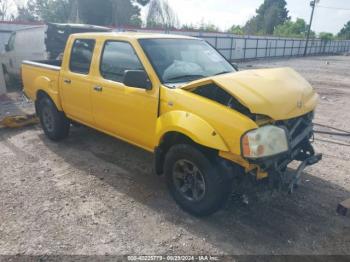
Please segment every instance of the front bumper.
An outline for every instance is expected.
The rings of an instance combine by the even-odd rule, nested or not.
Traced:
[[[283,121],[278,121],[276,125],[285,129],[287,134],[289,145],[289,151],[276,156],[254,160],[249,162],[258,166],[262,172],[267,172],[272,185],[279,188],[283,187],[288,189],[289,192],[293,192],[294,187],[300,182],[300,177],[306,167],[318,163],[322,158],[322,154],[316,154],[312,145],[313,131],[313,126],[312,122],[313,116],[313,111],[308,114],[294,119]],[[287,166],[294,161],[300,161],[300,163],[296,170],[287,172]]]
[[[313,165],[319,162],[322,158],[322,154],[316,154],[307,158],[302,162],[300,164],[296,170],[293,174],[293,178],[292,179],[288,185],[288,191],[291,193],[293,193],[294,187],[300,183],[300,178],[303,171],[307,166]]]

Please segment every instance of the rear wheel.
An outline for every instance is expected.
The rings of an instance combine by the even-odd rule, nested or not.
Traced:
[[[49,138],[54,141],[58,141],[64,139],[69,135],[70,123],[69,119],[66,118],[63,112],[58,111],[54,103],[48,98],[44,97],[39,100],[38,105],[40,121],[45,134]]]
[[[215,165],[215,161],[208,158],[204,153],[193,146],[185,144],[176,145],[171,148],[166,156],[165,163],[165,173],[168,187],[175,201],[186,211],[196,216],[207,216],[219,210],[224,205],[230,194],[232,186],[227,174],[221,173]]]
[[[2,68],[5,82],[7,88],[9,88],[9,87],[11,84],[11,77],[8,72],[7,73],[6,67],[2,66],[4,67]]]

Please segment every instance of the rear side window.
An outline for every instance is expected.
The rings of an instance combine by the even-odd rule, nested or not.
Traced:
[[[123,42],[111,41],[107,41],[105,44],[102,55],[100,68],[101,74],[105,79],[107,79],[118,82],[122,82],[124,77],[125,70],[143,70],[143,67],[140,61],[133,48],[129,43]]]
[[[12,33],[8,42],[9,51],[15,50],[14,49],[16,35],[14,32],[13,35]]]
[[[91,63],[94,49],[95,45],[95,40],[89,39],[77,39],[74,43],[72,48],[70,60],[70,71],[77,73],[84,74],[88,74],[90,70]]]

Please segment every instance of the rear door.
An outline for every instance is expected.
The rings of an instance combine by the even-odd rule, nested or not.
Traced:
[[[71,118],[88,125],[93,125],[93,120],[91,98],[91,90],[92,86],[90,74],[92,61],[95,47],[95,39],[75,39],[71,46],[71,50],[66,50],[69,59],[65,61],[62,67],[60,81],[62,100],[62,105],[65,113]]]

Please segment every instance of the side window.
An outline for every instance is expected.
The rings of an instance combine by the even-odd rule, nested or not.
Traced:
[[[123,82],[124,72],[127,70],[143,70],[143,67],[133,48],[130,44],[125,42],[107,41],[104,46],[100,67],[101,75],[106,79],[118,82]]]
[[[16,35],[14,32],[13,35],[12,33],[8,42],[9,51],[15,50],[14,49],[14,47]]]
[[[94,49],[95,45],[95,40],[87,39],[77,39],[74,43],[72,48],[69,67],[71,72],[79,73],[83,74],[87,74],[89,73]]]

